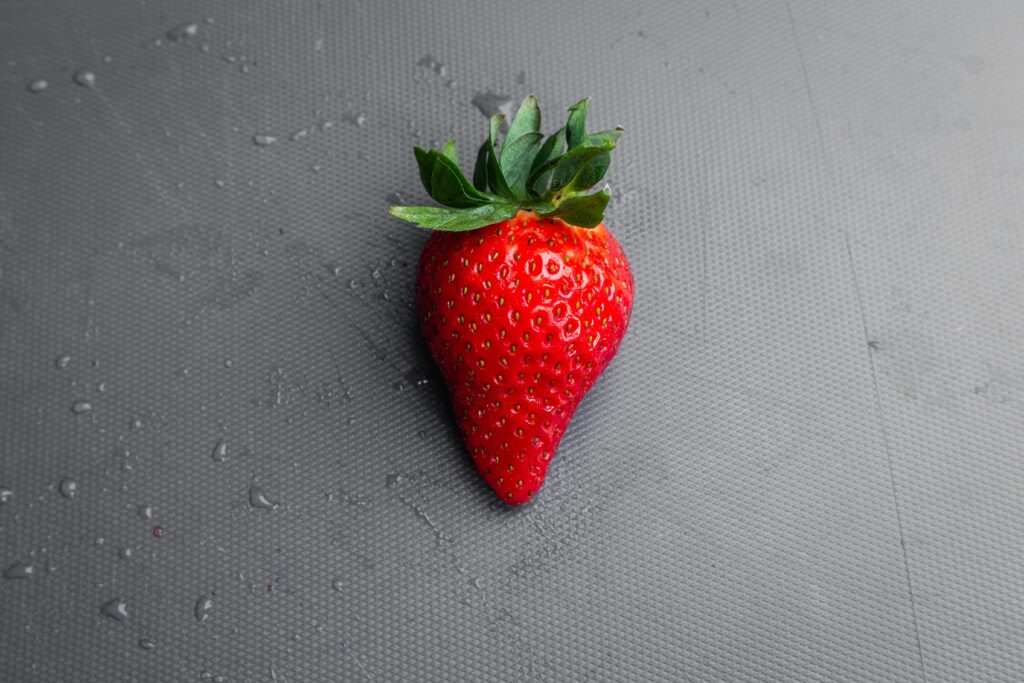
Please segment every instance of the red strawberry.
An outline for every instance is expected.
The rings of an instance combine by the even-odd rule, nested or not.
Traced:
[[[584,129],[588,99],[571,107],[568,124],[541,144],[540,113],[532,95],[522,103],[498,153],[495,142],[503,117],[499,114],[491,119],[491,134],[478,153],[473,185],[459,171],[453,140],[442,151],[415,149],[422,180],[430,196],[449,207],[391,207],[391,214],[435,231],[423,249],[417,281],[417,310],[424,337],[451,394],[460,431],[480,474],[504,502],[518,505],[531,499],[541,487],[549,464],[577,406],[616,353],[629,323],[634,286],[628,263],[617,241],[600,221],[611,194],[608,186],[596,194],[587,193],[603,176],[621,129],[588,135]]]

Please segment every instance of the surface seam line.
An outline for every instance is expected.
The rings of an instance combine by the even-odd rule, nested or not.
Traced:
[[[865,309],[854,261],[852,248],[849,236],[845,230],[841,230],[843,235],[863,329],[865,343],[867,348],[875,401],[875,406],[888,468],[890,483],[904,566],[922,678],[927,683],[928,679],[924,658],[909,561],[905,540],[900,504],[896,487],[896,482],[888,433],[883,412],[877,374]]]

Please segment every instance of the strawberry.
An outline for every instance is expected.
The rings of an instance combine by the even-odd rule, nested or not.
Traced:
[[[445,207],[390,207],[390,214],[434,231],[423,249],[417,277],[417,312],[423,336],[450,393],[461,435],[481,476],[505,503],[516,505],[529,501],[541,487],[550,462],[579,403],[615,355],[628,326],[633,300],[633,281],[627,259],[615,238],[601,222],[611,193],[607,186],[595,193],[588,192],[603,176],[622,128],[591,134],[584,132],[588,99],[570,107],[567,125],[544,140],[536,98],[529,96],[521,104],[499,148],[497,143],[504,117],[499,113],[490,119],[490,135],[478,151],[472,184],[459,169],[454,140],[439,150],[414,149],[422,181],[429,195]]]

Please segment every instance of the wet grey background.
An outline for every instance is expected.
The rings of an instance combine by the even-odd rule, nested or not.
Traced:
[[[1024,679],[1024,473],[1024,89],[1024,12],[1017,2],[758,2],[682,3],[222,2],[4,2],[0,12],[0,488],[0,566],[0,669],[5,680],[458,681],[793,680],[1007,681]],[[467,161],[486,127],[477,103],[537,93],[551,131],[575,99],[591,94],[593,127],[627,126],[610,178],[617,196],[606,218],[632,260],[638,288],[634,321],[617,359],[581,407],[535,504],[505,510],[473,473],[416,332],[411,308],[414,265],[426,235],[385,215],[393,194],[423,200],[410,148],[458,137]]]

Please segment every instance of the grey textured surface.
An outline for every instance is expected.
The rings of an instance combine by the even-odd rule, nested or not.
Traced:
[[[1017,2],[679,3],[223,2],[3,2],[0,17],[0,488],[0,570],[0,672],[4,680],[469,681],[809,680],[1006,681],[1024,680],[1024,352],[1024,13]],[[414,328],[411,277],[425,235],[385,216],[391,192],[422,198],[409,147],[458,138],[468,150],[485,130],[474,94],[538,95],[550,128],[571,101],[590,94],[595,127],[628,127],[609,177],[617,193],[607,220],[631,259],[638,286],[634,322],[617,359],[580,408],[539,498],[525,509],[505,510],[473,473]]]

